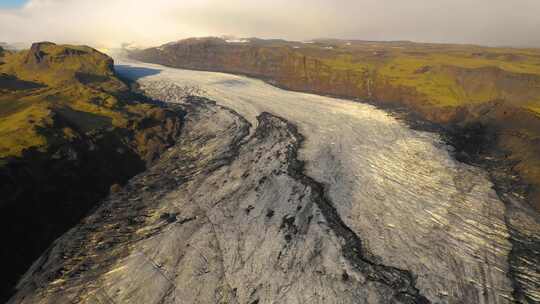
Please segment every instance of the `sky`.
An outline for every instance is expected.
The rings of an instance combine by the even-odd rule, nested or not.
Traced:
[[[12,8],[19,7],[23,5],[28,1],[26,0],[0,0],[0,8]]]
[[[540,47],[540,0],[25,0],[0,0],[0,41],[13,43],[18,42],[49,41],[64,43],[86,44],[99,47],[113,47],[125,42],[134,43],[139,46],[150,46],[195,36],[213,36],[230,35],[241,37],[282,38],[292,40],[306,40],[318,38],[333,38],[371,40],[408,40],[422,42],[470,43],[494,46]]]

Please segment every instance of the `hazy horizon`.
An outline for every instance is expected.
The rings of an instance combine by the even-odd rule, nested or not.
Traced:
[[[472,44],[491,46],[540,47],[540,17],[540,0],[520,0],[512,2],[500,0],[477,0],[473,6],[466,0],[411,1],[385,0],[381,1],[371,0],[356,1],[304,0],[290,1],[280,0],[255,2],[244,0],[219,1],[215,0],[186,0],[182,1],[160,0],[149,1],[129,0],[96,0],[91,2],[80,0],[0,0],[0,41],[11,43],[27,43],[46,40],[61,43],[87,44],[98,47],[114,47],[126,42],[142,46],[151,46],[190,37],[233,35],[239,37],[279,38],[290,40],[307,40],[319,38],[328,38],[383,41],[405,40],[419,42]]]

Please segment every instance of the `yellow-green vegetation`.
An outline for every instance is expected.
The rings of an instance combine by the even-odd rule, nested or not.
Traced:
[[[50,43],[37,43],[29,50],[18,52],[4,52],[2,59],[4,63],[0,65],[0,158],[21,156],[24,151],[31,148],[44,151],[52,141],[50,137],[52,130],[64,140],[69,141],[79,138],[77,134],[104,129],[125,128],[130,118],[144,115],[144,111],[137,111],[137,107],[147,107],[147,105],[137,104],[128,105],[118,100],[117,96],[129,88],[115,77],[111,58],[91,48],[82,46],[58,45]]]
[[[0,118],[0,157],[20,155],[25,148],[32,147],[41,148],[45,146],[47,142],[44,136],[41,135],[36,132],[37,128],[44,127],[51,123],[50,116],[50,112],[44,104],[36,104],[24,108],[10,115],[6,116]]]
[[[99,83],[100,88],[105,89],[120,89],[123,85],[119,80],[113,77],[112,65],[113,63],[111,58],[89,47],[82,46],[60,45],[45,43],[34,44],[30,50],[26,51],[10,53],[4,59],[5,63],[1,68],[1,72],[13,75],[20,79],[45,84],[52,87],[58,87],[59,85],[72,84],[76,82],[84,82],[84,78],[87,77]]]
[[[294,49],[297,54],[318,59],[332,70],[342,70],[358,72],[367,72],[377,78],[373,81],[385,81],[392,87],[399,87],[409,89],[424,97],[426,103],[443,107],[486,102],[500,99],[510,101],[521,106],[536,110],[540,105],[540,50],[496,48],[462,45],[443,45],[403,43],[353,43],[349,45],[342,43],[332,43],[333,49],[325,54],[321,51],[317,54],[313,49],[322,47],[316,44]],[[367,79],[359,79],[360,84]]]
[[[528,109],[535,113],[536,115],[540,116],[540,101],[539,101],[536,103],[528,106]]]

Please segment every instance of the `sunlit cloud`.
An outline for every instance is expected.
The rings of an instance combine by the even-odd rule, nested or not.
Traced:
[[[19,8],[0,9],[0,41],[21,42],[48,40],[59,42],[82,43],[94,45],[111,46],[126,42],[133,42],[143,46],[159,44],[191,36],[230,35],[245,37],[281,38],[299,40],[326,37],[371,40],[402,40],[469,43],[493,45],[540,46],[539,26],[540,1],[534,0],[434,0],[278,0],[176,0],[31,0]]]

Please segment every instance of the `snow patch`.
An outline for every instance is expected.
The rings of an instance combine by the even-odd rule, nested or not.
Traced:
[[[226,39],[225,41],[228,43],[249,43],[250,41],[246,39]]]

